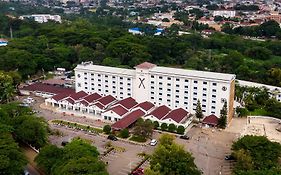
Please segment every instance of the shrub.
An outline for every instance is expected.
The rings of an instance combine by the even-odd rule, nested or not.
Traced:
[[[168,127],[166,123],[162,123],[161,126],[161,130],[163,131],[167,130]]]
[[[168,131],[173,132],[177,129],[175,125],[173,124],[169,124]]]
[[[178,134],[184,134],[185,130],[186,129],[182,126],[178,126],[177,131]]]
[[[135,141],[138,142],[146,142],[146,138],[145,137],[133,135],[129,140]]]
[[[128,138],[130,136],[129,131],[126,127],[125,129],[121,130],[119,134],[120,137],[123,138]]]
[[[105,125],[103,128],[103,132],[107,133],[105,134],[110,134],[111,130],[111,126],[109,125]]]
[[[158,121],[154,121],[153,124],[154,124],[154,128],[157,129],[159,126],[159,122]]]

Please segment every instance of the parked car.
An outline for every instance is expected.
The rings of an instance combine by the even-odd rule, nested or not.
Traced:
[[[152,139],[150,143],[151,146],[155,146],[157,144],[157,140],[153,139]]]
[[[142,168],[138,168],[131,174],[134,175],[144,175],[144,169]]]
[[[118,140],[117,137],[114,136],[114,135],[110,135],[106,138],[110,140],[117,141]]]
[[[186,135],[183,135],[179,137],[182,139],[189,140],[191,138]]]
[[[231,155],[227,155],[226,157],[225,155],[225,160],[234,160],[234,157]]]

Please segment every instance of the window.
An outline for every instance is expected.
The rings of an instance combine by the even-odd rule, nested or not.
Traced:
[[[215,114],[215,111],[211,111],[212,114]]]
[[[216,98],[216,95],[212,95],[213,98]]]
[[[87,73],[84,73],[84,75],[87,75]]]
[[[216,92],[216,89],[212,89],[212,92]]]
[[[195,87],[192,89],[196,90],[199,88]]]
[[[154,78],[153,74],[152,76],[151,74],[151,78]]]
[[[127,81],[131,81],[131,78],[127,78]]]
[[[217,86],[217,83],[213,83],[213,86]]]
[[[112,91],[114,95],[116,92],[116,91]]]
[[[171,102],[171,100],[169,99],[167,99],[167,102]]]
[[[176,81],[180,81],[177,77]]]
[[[203,82],[204,85],[207,85],[207,82]]]
[[[188,94],[188,91],[184,91],[185,94]]]
[[[159,101],[162,101],[162,98],[159,98]]]
[[[188,102],[184,102],[184,105],[188,105]]]
[[[206,107],[206,105],[202,105],[202,107]]]
[[[185,100],[189,99],[187,98],[189,97],[184,97]]]
[[[160,96],[162,96],[162,93],[159,93]]]
[[[105,78],[108,78],[108,75],[105,75]]]
[[[179,87],[178,83],[176,86],[177,87]]]
[[[186,78],[185,81],[185,82],[189,82]]]
[[[127,83],[127,86],[131,86],[131,83]]]
[[[108,120],[111,120],[111,117],[108,117]]]
[[[197,98],[193,98],[194,101],[197,101]]]
[[[115,79],[117,77],[113,76],[112,75],[112,79]]]
[[[199,83],[197,82],[199,81],[194,81],[195,84]]]
[[[85,82],[85,85],[87,85],[87,82]]]
[[[123,85],[123,82],[120,82],[120,85]]]
[[[91,78],[92,81],[94,81],[94,78]]]
[[[99,87],[101,87],[101,84],[98,84]]]
[[[120,95],[123,95],[123,92],[120,92]]]
[[[163,88],[161,87],[159,87],[159,90],[163,90]]]
[[[207,111],[203,109],[202,112],[206,112]]]
[[[179,90],[176,90],[177,93],[179,93]]]
[[[206,102],[206,99],[201,100],[204,102]]]
[[[106,88],[108,88],[108,85],[105,85]]]
[[[162,85],[164,83],[160,82],[159,81],[159,85]]]
[[[123,77],[120,77],[120,80],[123,80]]]
[[[176,101],[176,104],[179,104],[179,101]]]
[[[151,84],[154,84],[154,81],[151,81]]]
[[[207,95],[208,94],[203,94],[203,97],[206,97]]]
[[[84,77],[85,80],[87,80],[87,77]]]
[[[98,77],[101,77],[100,73],[99,75],[98,73]]]
[[[105,80],[105,83],[108,83],[108,80]]]
[[[162,79],[164,77],[160,76],[159,75],[159,79]]]
[[[131,89],[129,88],[127,88],[127,91],[131,91]]]
[[[207,91],[207,88],[203,88],[203,91]]]
[[[213,109],[215,109],[215,106],[210,107]]]
[[[152,101],[154,98],[155,97],[151,97]]]
[[[152,96],[154,93],[155,92],[151,92]]]
[[[171,78],[169,77],[167,77],[167,80],[171,80]]]
[[[99,92],[101,92],[101,89],[98,89]]]
[[[131,94],[129,93],[126,95],[131,96]]]
[[[117,83],[115,82],[117,81],[112,81],[113,84]]]
[[[194,92],[193,95],[197,95],[197,92]]]
[[[123,87],[120,87],[120,90],[123,90]]]
[[[77,77],[80,78],[82,76],[79,74],[77,74]]]
[[[116,86],[113,86],[113,89],[116,89]]]
[[[188,86],[184,86],[184,88],[188,89]]]
[[[212,101],[212,103],[216,103],[216,101]]]
[[[168,83],[167,86],[171,86],[171,83]]]
[[[101,82],[101,79],[98,79],[98,82]]]
[[[108,90],[105,90],[106,93],[108,93]]]
[[[154,89],[153,85],[152,87],[151,85],[151,89]]]
[[[91,76],[94,76],[93,72],[92,74],[91,72]]]
[[[174,96],[177,98],[179,98],[179,95]]]
[[[170,97],[171,95],[172,94],[167,94],[167,97]]]
[[[91,88],[91,90],[94,90],[94,88]]]
[[[168,92],[172,91],[170,90],[172,89],[167,89]]]
[[[85,89],[88,89],[88,87],[85,87]]]

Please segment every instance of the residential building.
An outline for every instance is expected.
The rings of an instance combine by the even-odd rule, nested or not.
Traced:
[[[234,10],[217,10],[213,11],[213,16],[220,16],[228,18],[232,18],[235,17],[236,13],[236,11]]]
[[[228,120],[233,116],[234,90],[235,86],[235,75],[211,72],[200,71],[163,67],[146,62],[136,66],[135,69],[131,69],[117,68],[105,66],[94,65],[90,62],[86,62],[78,65],[75,69],[76,91],[84,91],[88,93],[92,93],[96,92],[102,95],[111,95],[118,99],[124,99],[132,96],[138,103],[146,101],[149,101],[158,106],[165,105],[172,109],[183,108],[191,113],[195,113],[198,99],[201,102],[203,114],[208,115],[213,114],[220,117],[220,112],[225,102],[228,104]]]
[[[23,20],[24,19],[32,19],[37,22],[40,23],[44,23],[49,21],[50,20],[55,21],[60,23],[62,22],[61,17],[60,15],[56,15],[44,14],[34,14],[32,15],[24,15],[19,17],[19,19]]]

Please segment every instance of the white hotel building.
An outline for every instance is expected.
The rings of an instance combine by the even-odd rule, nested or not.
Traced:
[[[219,117],[224,102],[227,102],[228,106],[228,118],[230,119],[233,115],[234,92],[235,84],[235,75],[211,72],[189,70],[174,68],[162,67],[146,62],[136,66],[135,69],[128,69],[95,65],[90,62],[86,62],[78,65],[75,69],[75,80],[76,92],[83,91],[89,93],[93,93],[95,92],[101,95],[111,95],[118,99],[123,99],[127,97],[133,97],[139,103],[146,101],[149,101],[158,106],[165,105],[172,109],[181,108],[185,109],[191,113],[195,113],[198,98],[201,103],[203,112],[205,116],[212,114],[214,114]]]

